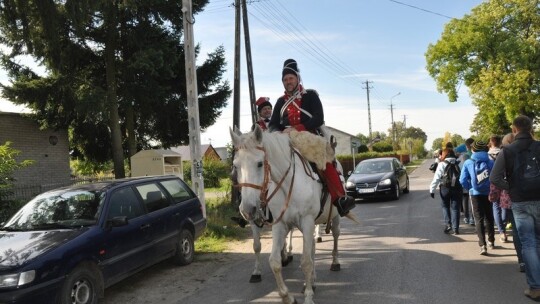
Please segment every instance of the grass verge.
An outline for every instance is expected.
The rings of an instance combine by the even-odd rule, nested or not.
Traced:
[[[206,200],[207,227],[204,233],[195,243],[195,248],[197,252],[204,253],[217,253],[225,251],[228,247],[229,242],[235,240],[241,240],[246,238],[251,234],[251,229],[247,228],[242,228],[230,219],[233,216],[239,217],[238,207],[231,203],[230,192],[227,192],[227,196],[220,198],[212,198]]]

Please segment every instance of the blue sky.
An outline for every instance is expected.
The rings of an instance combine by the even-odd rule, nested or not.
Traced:
[[[365,81],[370,80],[371,130],[387,132],[391,124],[390,102],[394,107],[394,121],[405,121],[406,125],[421,128],[428,136],[427,148],[431,148],[432,139],[443,137],[446,131],[459,134],[466,138],[471,135],[469,129],[477,110],[471,104],[466,86],[461,89],[458,102],[450,103],[446,95],[437,92],[435,83],[426,70],[425,53],[429,44],[437,41],[450,17],[460,19],[483,1],[477,0],[404,0],[400,1],[382,0],[343,0],[333,1],[283,0],[262,0],[248,4],[248,12],[256,97],[269,96],[274,104],[283,91],[281,80],[282,62],[289,57],[297,60],[305,88],[317,89],[324,106],[326,124],[351,134],[369,134],[369,129]],[[201,56],[222,44],[227,52],[228,71],[225,77],[233,82],[234,45],[234,8],[230,6],[231,0],[210,1],[206,11],[196,16],[194,37],[201,47]],[[201,142],[219,147],[229,142],[228,127],[232,125],[232,98],[221,118],[201,135]],[[242,48],[241,85],[241,131],[248,131],[251,125],[245,53]]]
[[[471,135],[469,129],[477,109],[471,105],[466,86],[461,89],[458,102],[450,104],[446,95],[437,92],[435,83],[425,69],[425,53],[429,44],[437,41],[450,17],[459,18],[484,1],[478,0],[347,0],[325,1],[291,0],[259,0],[248,3],[248,13],[256,97],[269,96],[273,104],[282,93],[281,72],[283,60],[290,58],[297,60],[305,88],[317,89],[324,106],[326,124],[347,133],[368,135],[369,129],[365,81],[370,80],[371,131],[387,131],[391,124],[390,104],[392,100],[394,121],[406,121],[406,125],[421,128],[428,136],[427,148],[431,148],[431,143],[435,138],[442,137],[446,131],[467,137]],[[226,50],[227,70],[224,76],[233,86],[234,40],[234,9],[231,4],[235,0],[211,0],[205,11],[195,16],[194,39],[201,46],[200,59],[222,44]],[[214,147],[224,146],[231,140],[228,131],[233,119],[232,97],[216,124],[206,129],[201,135],[201,143],[206,144],[211,142]],[[247,131],[251,126],[246,62],[242,35],[241,94],[241,115],[240,130]],[[0,100],[0,111],[21,111],[4,100]],[[0,70],[0,81],[4,83],[8,80],[4,73]]]

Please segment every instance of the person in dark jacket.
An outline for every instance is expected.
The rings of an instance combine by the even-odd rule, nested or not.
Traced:
[[[518,233],[522,246],[522,257],[525,264],[525,271],[529,287],[525,291],[525,295],[533,300],[540,301],[540,194],[536,191],[522,192],[519,184],[514,182],[514,162],[519,152],[528,148],[534,140],[532,136],[533,126],[532,120],[528,117],[524,115],[519,115],[514,120],[512,126],[512,131],[515,135],[514,141],[510,145],[506,146],[500,151],[489,179],[493,184],[502,189],[508,190],[512,203],[511,207]]]
[[[287,59],[284,63],[282,71],[282,82],[286,92],[277,100],[269,125],[270,131],[280,131],[284,133],[289,133],[294,130],[302,132],[305,131],[317,134],[321,134],[319,129],[324,123],[324,114],[322,104],[317,92],[303,87],[297,63],[294,59]],[[323,178],[327,184],[332,202],[337,208],[340,215],[345,216],[355,205],[354,198],[347,196],[344,189],[336,168],[334,164],[329,162],[323,172]]]
[[[489,159],[487,143],[480,141],[475,141],[472,146],[472,153],[471,158],[466,160],[463,166],[460,177],[460,182],[463,188],[469,190],[473,212],[476,223],[475,227],[479,241],[480,251],[480,255],[487,255],[487,246],[491,249],[495,248],[494,239],[494,222],[492,204],[488,198],[490,187],[489,179],[487,179],[475,168],[483,162],[487,167],[488,175],[493,168],[493,160]],[[488,238],[486,244],[486,231],[487,229]]]

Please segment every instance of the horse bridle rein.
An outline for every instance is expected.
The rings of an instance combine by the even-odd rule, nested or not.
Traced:
[[[291,154],[289,166],[283,176],[277,184],[275,188],[269,196],[268,191],[271,178],[271,167],[268,161],[267,153],[264,147],[258,146],[257,145],[256,149],[260,150],[264,153],[263,167],[264,171],[263,182],[261,185],[250,183],[238,183],[232,187],[242,188],[243,187],[247,187],[256,189],[260,190],[260,194],[259,199],[261,203],[261,209],[266,209],[270,201],[281,187],[285,179],[289,173],[292,166],[293,170],[291,182],[285,203],[282,209],[278,218],[271,223],[266,217],[263,223],[271,226],[279,222],[282,218],[289,205],[291,195],[294,182],[295,172],[295,166],[293,166],[294,156],[294,150],[291,146]],[[237,151],[242,148],[236,148]]]

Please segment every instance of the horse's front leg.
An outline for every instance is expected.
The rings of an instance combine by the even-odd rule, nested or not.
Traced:
[[[314,291],[315,269],[314,265],[315,249],[315,244],[313,236],[314,234],[315,225],[313,220],[306,220],[303,224],[303,230],[302,228],[303,236],[303,249],[301,261],[301,267],[305,277],[304,302],[306,304],[314,304],[313,299]]]
[[[253,223],[253,220],[250,224],[252,230],[253,240],[253,248],[255,255],[255,262],[254,269],[250,278],[249,282],[252,283],[257,283],[262,281],[260,260],[261,244],[260,237],[262,228],[260,228]]]
[[[284,304],[293,304],[297,303],[295,299],[289,292],[282,275],[282,267],[281,254],[285,241],[288,230],[283,224],[278,224],[273,226],[272,231],[272,248],[269,259],[269,264],[274,274],[276,282],[278,288],[278,292]]]
[[[335,216],[332,220],[332,227],[333,245],[332,258],[332,262],[330,270],[333,271],[340,271],[339,251],[338,250],[338,241],[340,234],[340,216]]]

